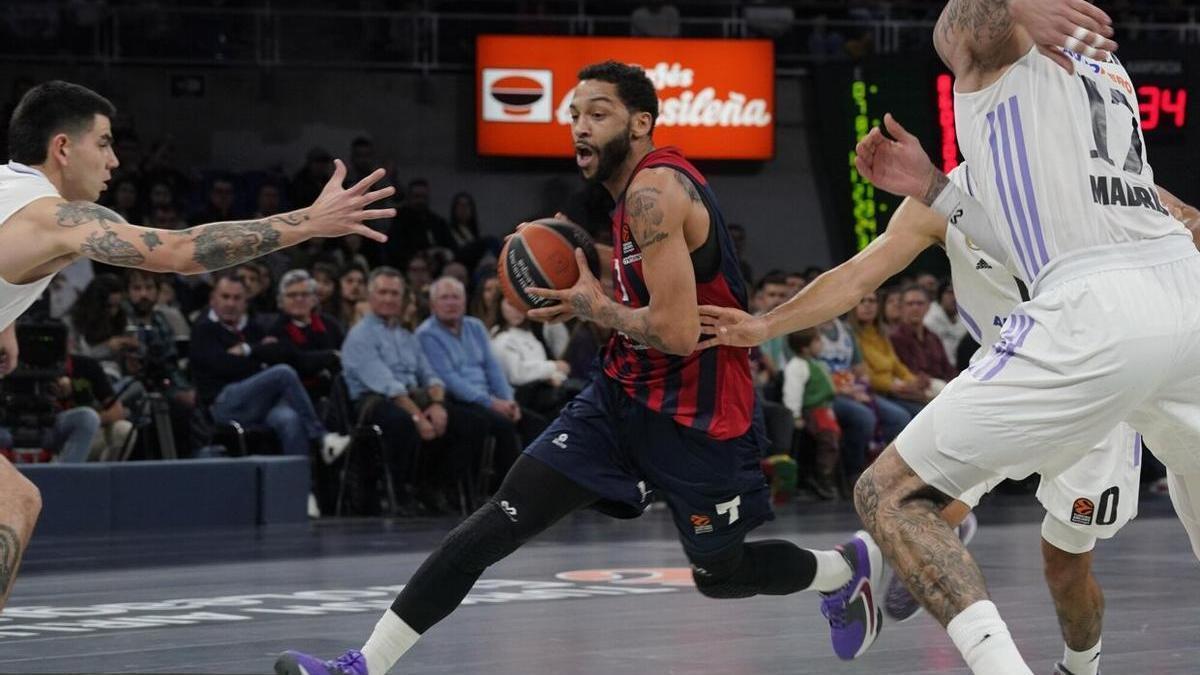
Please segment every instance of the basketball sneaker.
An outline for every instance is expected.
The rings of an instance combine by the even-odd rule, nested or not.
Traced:
[[[884,612],[891,621],[902,622],[912,618],[922,611],[920,604],[911,594],[898,574],[893,573],[886,590],[884,601]],[[956,529],[958,535],[964,546],[967,546],[974,537],[978,528],[977,519],[973,512],[969,513]]]
[[[866,652],[878,636],[882,621],[882,612],[876,601],[875,594],[882,581],[883,567],[882,552],[866,531],[860,531],[848,542],[836,547],[848,563],[852,573],[850,581],[841,588],[830,593],[820,593],[823,597],[821,611],[830,623],[832,645],[837,656],[844,660],[851,660]]]
[[[289,650],[280,654],[275,663],[274,670],[277,675],[368,675],[366,659],[359,650],[350,650],[333,661],[323,661],[316,657],[296,651]]]

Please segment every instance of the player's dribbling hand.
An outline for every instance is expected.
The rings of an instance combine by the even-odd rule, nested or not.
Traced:
[[[716,346],[749,347],[757,346],[766,341],[767,329],[765,321],[742,310],[735,308],[707,305],[703,305],[699,307],[702,340],[697,344],[697,351]]]
[[[382,168],[376,170],[348,189],[342,187],[347,171],[341,160],[335,160],[334,172],[315,202],[308,209],[314,237],[335,237],[351,234],[358,234],[378,242],[386,242],[386,235],[365,225],[363,221],[391,218],[397,214],[395,208],[373,209],[365,208],[373,203],[391,196],[396,192],[392,185],[379,190],[369,191],[372,186],[387,174]]]
[[[600,309],[610,302],[597,278],[592,274],[582,249],[576,247],[575,256],[579,270],[579,279],[570,289],[559,290],[532,288],[527,289],[527,293],[534,296],[559,301],[553,306],[530,310],[527,315],[530,319],[547,323],[559,323],[574,317],[593,322]]]
[[[1112,39],[1114,33],[1112,19],[1103,11],[1086,0],[1010,0],[1010,10],[1014,20],[1028,32],[1040,51],[1070,73],[1074,74],[1074,61],[1061,51],[1065,48],[1098,61],[1105,61],[1118,46]]]
[[[894,140],[887,138],[880,127],[873,128],[856,146],[855,167],[859,174],[877,187],[895,195],[922,198],[928,190],[937,170],[922,147],[919,140],[900,125],[888,112],[884,117],[884,125]]]

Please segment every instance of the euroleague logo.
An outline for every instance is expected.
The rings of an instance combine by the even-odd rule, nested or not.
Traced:
[[[486,122],[546,123],[552,120],[553,74],[550,70],[487,68],[482,71],[482,117]]]

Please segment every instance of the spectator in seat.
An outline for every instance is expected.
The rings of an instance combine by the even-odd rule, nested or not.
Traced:
[[[867,370],[857,340],[849,326],[843,320],[835,320],[822,325],[819,329],[822,339],[819,352],[815,355],[827,366],[836,392],[833,405],[839,426],[842,430],[842,453],[845,471],[852,485],[865,466],[872,443],[881,448],[897,436],[910,419],[910,415],[897,405],[872,395],[868,383]]]
[[[416,178],[409,182],[404,202],[398,210],[391,236],[385,246],[387,263],[394,265],[409,259],[415,254],[432,247],[453,248],[453,242],[447,223],[441,216],[433,212],[430,207],[430,185],[428,179]]]
[[[963,339],[968,333],[968,329],[965,323],[959,315],[953,285],[949,279],[945,279],[940,284],[937,296],[937,302],[931,304],[923,320],[924,325],[941,340],[944,352],[950,358],[954,358]]]
[[[433,369],[445,384],[451,399],[467,405],[476,422],[496,438],[496,478],[503,476],[519,454],[518,432],[525,443],[530,442],[546,425],[544,419],[534,414],[527,414],[514,399],[514,392],[492,350],[486,329],[479,320],[465,315],[465,290],[459,281],[443,276],[430,287],[432,315],[420,325],[416,333]]]
[[[934,297],[937,291],[939,283],[937,277],[930,273],[926,272],[917,275],[915,284],[925,290],[929,297]]]
[[[890,330],[902,323],[903,313],[901,293],[900,288],[893,286],[881,290],[877,293],[877,297],[881,299],[883,317],[882,319],[884,326]]]
[[[291,366],[281,363],[278,339],[265,336],[263,330],[249,321],[246,312],[246,290],[241,278],[226,272],[219,277],[211,294],[209,311],[193,327],[190,361],[200,403],[209,406],[214,421],[223,424],[235,420],[244,424],[265,424],[274,431],[279,440],[284,454],[307,455],[315,446],[328,456],[340,454],[350,440],[347,436],[328,432],[318,417],[297,373]]]
[[[423,253],[419,253],[412,256],[407,262],[405,269],[405,275],[408,289],[414,294],[418,301],[415,311],[422,321],[429,316],[429,308],[430,288],[433,278],[433,267],[429,257]]]
[[[499,280],[494,271],[482,278],[477,283],[470,304],[470,315],[480,320],[488,331],[490,335],[494,335],[496,330],[502,323],[500,304],[502,297]]]
[[[193,225],[214,222],[232,221],[236,219],[234,210],[236,194],[234,182],[230,176],[217,176],[212,179],[209,189],[207,205],[203,211],[196,215],[192,222]]]
[[[385,458],[395,484],[415,483],[416,498],[428,509],[435,512],[448,510],[445,494],[469,468],[474,455],[483,444],[485,427],[474,422],[465,405],[447,398],[445,386],[428,362],[419,340],[405,327],[403,319],[410,301],[402,274],[394,268],[384,266],[373,270],[368,283],[368,299],[370,310],[348,335],[342,349],[347,386],[359,418],[378,425],[383,432]],[[425,449],[422,476],[412,476],[413,454],[419,445]]]
[[[787,335],[789,345],[795,356],[784,367],[783,402],[792,414],[797,429],[807,429],[815,443],[814,470],[809,476],[808,485],[819,498],[827,500],[837,498],[839,477],[837,473],[842,433],[833,406],[836,395],[833,383],[824,365],[815,356],[821,349],[823,340],[817,329],[808,329]]]
[[[333,377],[341,370],[340,350],[345,335],[336,319],[318,311],[316,296],[316,283],[306,270],[289,270],[282,276],[279,286],[278,301],[281,312],[266,333],[277,339],[281,349],[283,361],[295,369],[314,404],[329,395]]]
[[[492,340],[492,346],[509,382],[513,386],[515,399],[521,405],[549,417],[555,416],[569,398],[579,391],[580,387],[564,387],[571,372],[570,366],[566,361],[550,359],[546,347],[533,332],[533,322],[522,312],[506,300],[501,299],[501,310],[503,321]]]
[[[804,288],[808,284],[807,279],[802,272],[793,272],[786,275],[786,282],[788,289],[788,299],[794,296]]]
[[[102,459],[112,458],[121,449],[132,430],[132,424],[126,420],[125,408],[115,396],[108,377],[96,360],[84,356],[68,354],[65,363],[65,372],[51,386],[58,410],[54,418],[54,425],[45,432],[42,443],[62,463],[80,463],[88,461],[94,451]]]
[[[477,209],[474,199],[470,193],[464,192],[458,192],[452,199],[447,230],[452,250],[459,252],[479,243],[480,238]]]
[[[319,196],[325,184],[333,174],[334,168],[333,159],[330,153],[322,148],[314,147],[309,150],[306,156],[306,163],[292,178],[289,186],[290,202],[294,204],[310,204]]]
[[[926,393],[930,398],[938,393],[957,373],[946,353],[940,338],[925,326],[924,321],[930,307],[930,299],[922,287],[915,286],[905,287],[902,293],[902,322],[892,329],[891,338],[894,348],[902,363],[915,375],[927,378],[930,384]]]
[[[789,299],[789,287],[785,276],[778,273],[771,273],[759,281],[756,290],[758,313],[764,314],[773,310]],[[764,363],[771,379],[777,378],[788,361],[794,356],[787,344],[786,336],[781,335],[766,341],[759,346],[765,359]]]
[[[360,320],[367,310],[367,293],[366,289],[367,271],[361,267],[351,266],[343,269],[338,277],[336,295],[336,317],[347,332]]]
[[[320,311],[336,318],[337,310],[336,283],[337,285],[338,270],[336,266],[327,262],[318,262],[313,264],[311,273],[316,285],[316,297]]]
[[[876,294],[868,294],[850,314],[849,323],[859,343],[871,388],[876,397],[876,405],[881,408],[889,404],[904,411],[901,429],[929,400],[926,394],[929,384],[928,378],[912,373],[900,360],[883,325]]]
[[[126,285],[127,297],[125,309],[132,335],[137,338],[137,348],[126,351],[123,363],[123,377],[118,383],[120,400],[136,413],[139,404],[148,391],[161,391],[166,395],[176,451],[181,458],[189,456],[192,442],[191,423],[196,406],[196,394],[181,366],[175,331],[167,312],[158,305],[160,284],[165,276],[133,268],[126,270]]]
[[[121,278],[113,274],[103,273],[97,275],[84,289],[69,313],[70,343],[72,352],[96,359],[114,379],[120,376],[120,364],[123,352],[137,347],[137,338],[127,333],[128,321],[123,306],[125,288]]]

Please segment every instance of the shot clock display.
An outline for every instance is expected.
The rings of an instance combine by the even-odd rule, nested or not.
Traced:
[[[811,139],[820,169],[817,173],[835,258],[840,260],[862,249],[883,231],[899,200],[875,188],[857,174],[853,164],[855,144],[873,127],[879,125],[885,112],[890,112],[920,139],[938,167],[947,173],[962,161],[954,119],[953,79],[936,57],[927,59],[879,58],[855,64],[828,64],[814,69],[811,97],[816,122]],[[1193,203],[1200,201],[1200,171],[1195,171],[1194,162],[1200,155],[1200,131],[1193,129],[1196,103],[1188,72],[1200,72],[1200,55],[1182,58],[1143,58],[1126,49],[1122,61],[1134,83],[1147,151],[1158,183]]]

